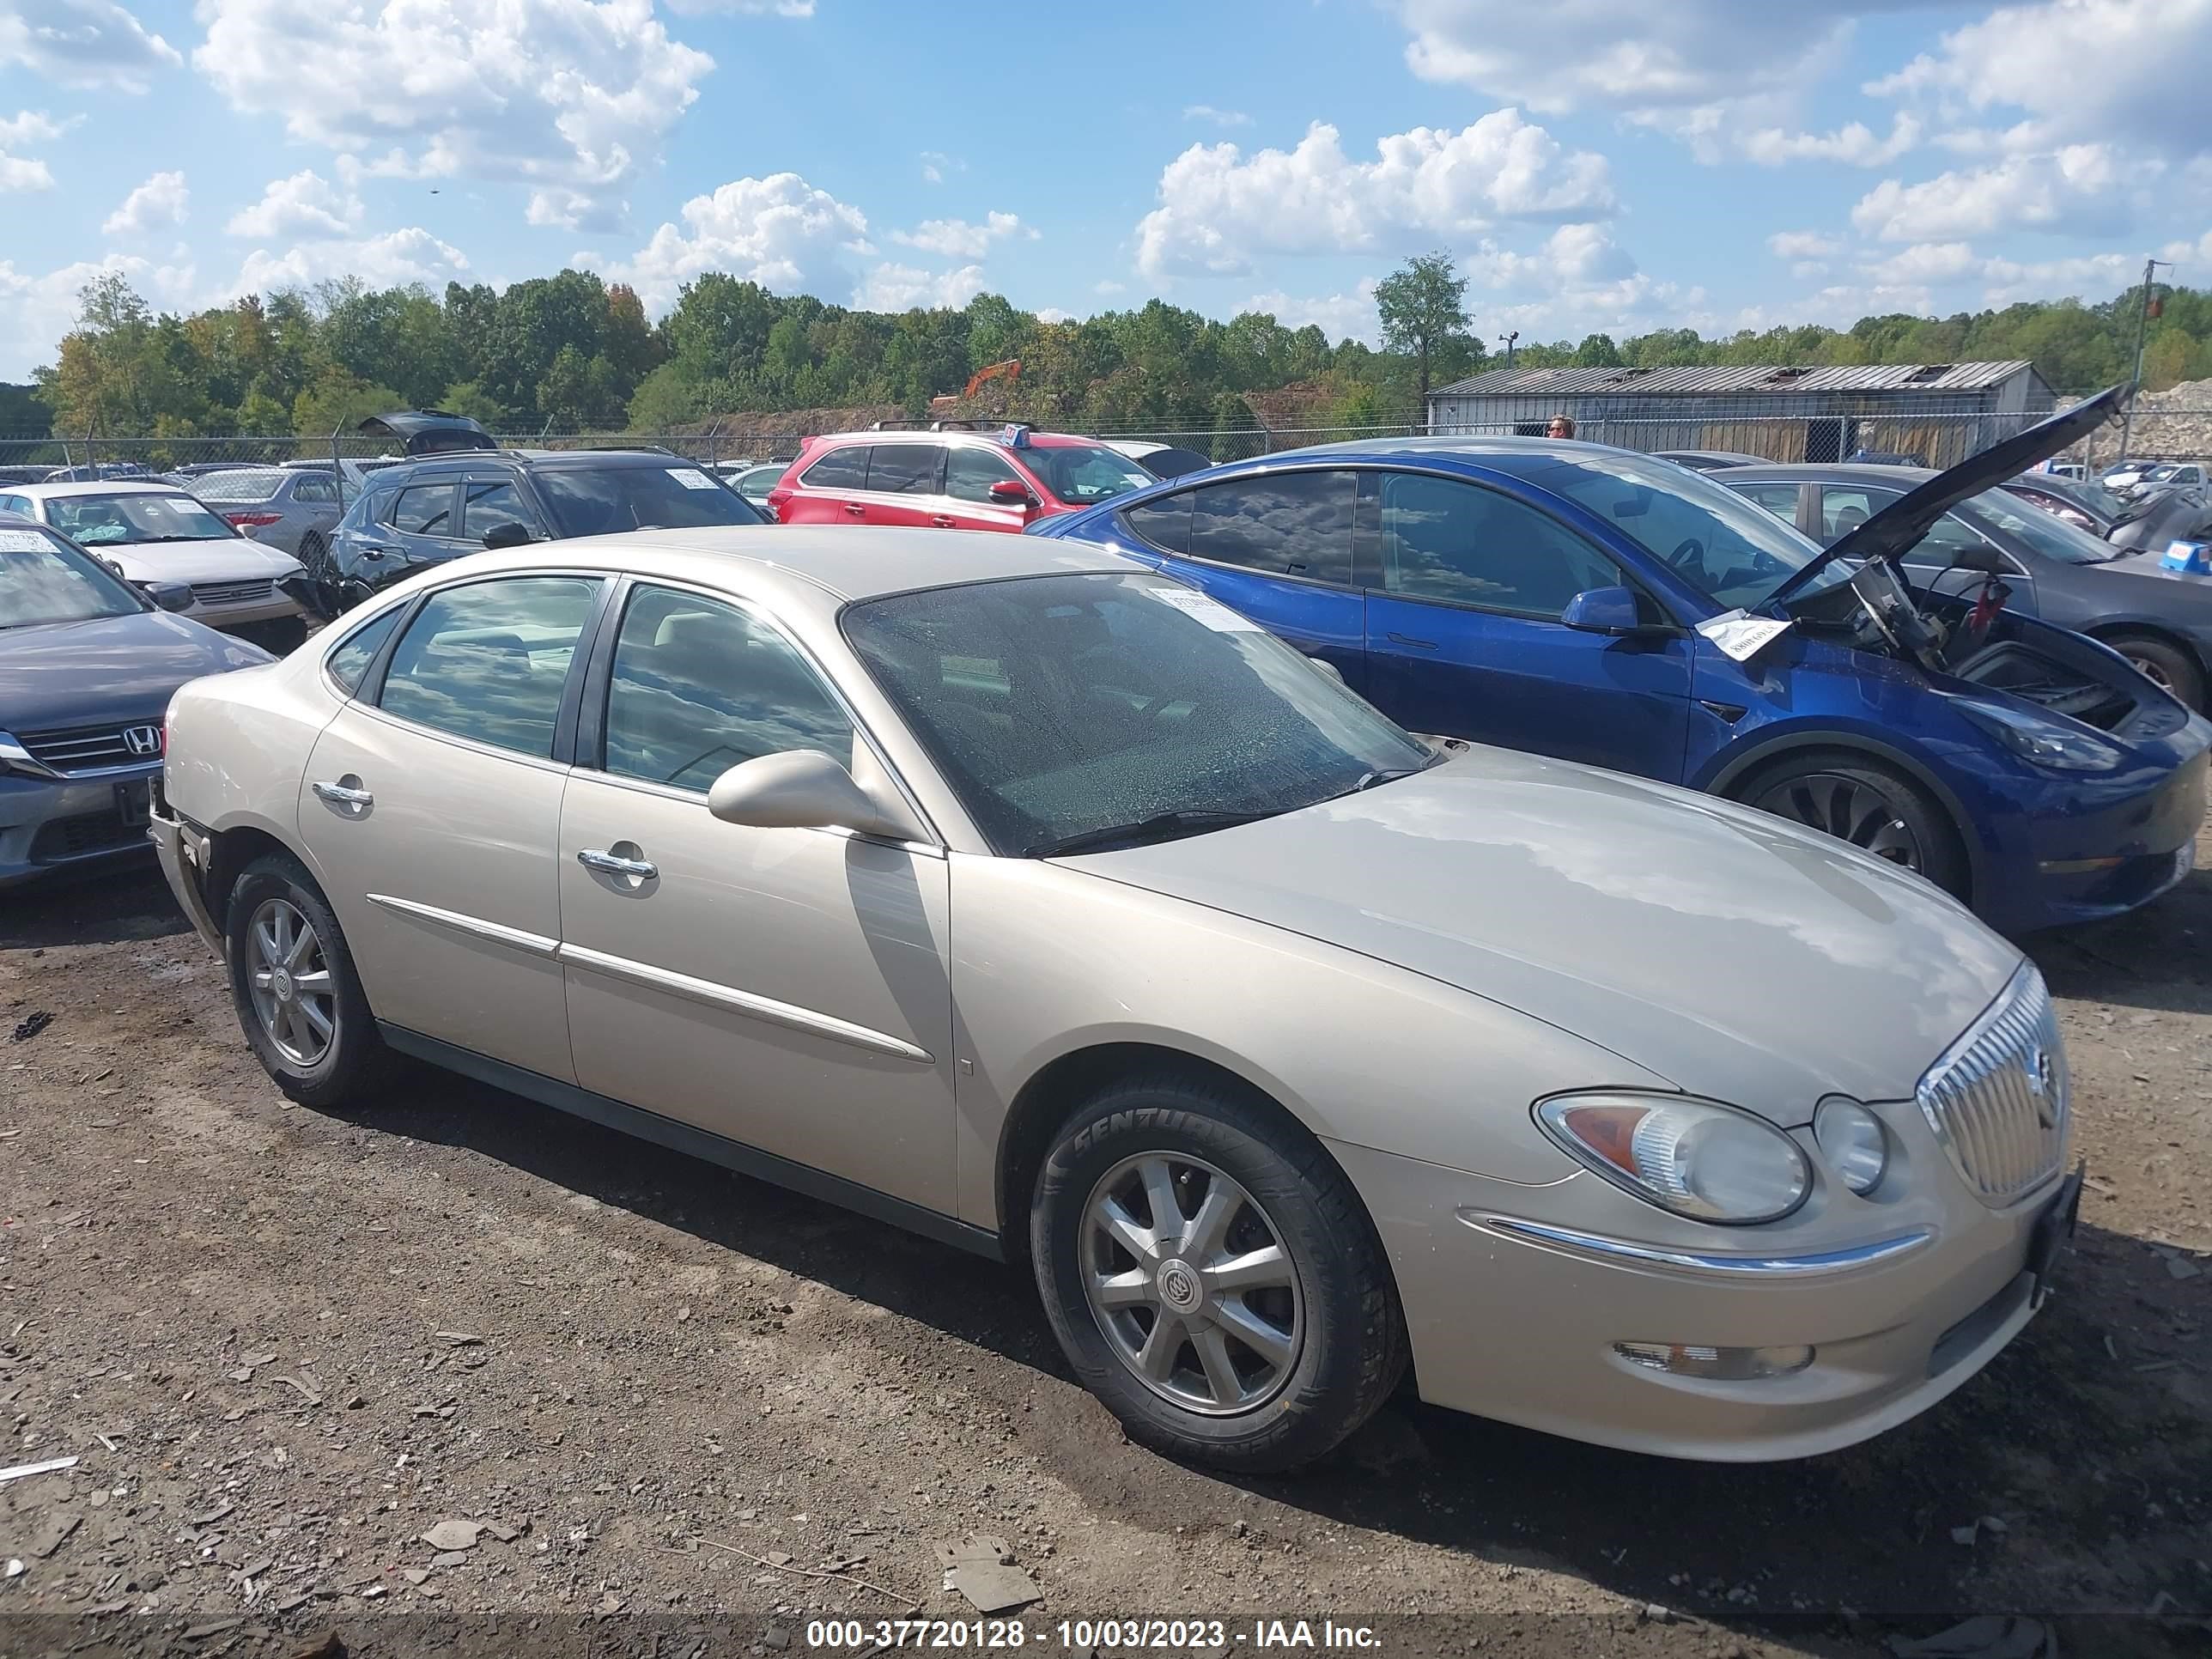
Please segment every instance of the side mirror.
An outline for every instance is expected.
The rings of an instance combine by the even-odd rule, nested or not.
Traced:
[[[885,804],[872,798],[838,762],[817,750],[791,750],[757,757],[731,768],[716,778],[708,792],[708,809],[714,817],[730,823],[762,828],[842,828],[897,840],[919,839],[924,833],[902,803]]]
[[[482,538],[482,544],[488,550],[496,550],[529,544],[535,539],[527,526],[517,522],[508,522],[495,527]]]
[[[1996,550],[1984,545],[1959,547],[1954,552],[1949,567],[1953,568],[1970,570],[2000,576],[2007,574],[2003,559]]]
[[[1344,677],[1337,665],[1326,659],[1316,656],[1308,658],[1313,665],[1340,685],[1345,684]]]
[[[1036,507],[1037,501],[1024,483],[1015,479],[1003,479],[990,485],[988,493],[992,503],[1006,506],[1017,506],[1027,509]]]
[[[159,610],[166,612],[177,613],[190,610],[195,602],[193,592],[189,584],[170,580],[154,580],[144,585],[144,592]]]
[[[1573,596],[1561,612],[1560,621],[1566,628],[1618,636],[1649,631],[1651,626],[1642,620],[1636,594],[1626,586],[1616,586],[1587,590]]]

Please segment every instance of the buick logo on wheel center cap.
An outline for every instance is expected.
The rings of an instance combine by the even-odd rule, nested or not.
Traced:
[[[294,983],[291,975],[283,969],[274,969],[271,975],[271,989],[279,1000],[289,1000],[294,992]]]
[[[1170,1309],[1179,1313],[1187,1313],[1195,1309],[1203,1299],[1203,1286],[1197,1273],[1182,1260],[1170,1259],[1162,1265],[1157,1276],[1157,1286],[1162,1301]]]

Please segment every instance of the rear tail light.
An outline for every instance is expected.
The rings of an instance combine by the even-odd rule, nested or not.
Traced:
[[[222,515],[234,526],[242,530],[262,527],[280,522],[281,514],[273,513],[232,512]]]

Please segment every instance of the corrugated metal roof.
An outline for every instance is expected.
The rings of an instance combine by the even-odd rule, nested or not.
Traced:
[[[1923,365],[1668,367],[1650,368],[1586,368],[1491,370],[1433,391],[1431,397],[1747,394],[1761,392],[1953,392],[1990,389],[2033,365],[2027,361]]]

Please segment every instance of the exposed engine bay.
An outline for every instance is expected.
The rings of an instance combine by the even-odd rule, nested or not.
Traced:
[[[1860,650],[1915,663],[1932,673],[2000,690],[2104,731],[2128,728],[2146,735],[2166,712],[2144,702],[2148,684],[2103,647],[2017,615],[2003,607],[2010,590],[1994,572],[1986,574],[1982,589],[1972,601],[1912,587],[1899,568],[1885,558],[1859,562],[1849,580],[1800,597],[1787,606],[1800,628]],[[2187,719],[2177,703],[2171,710],[2172,725]]]

